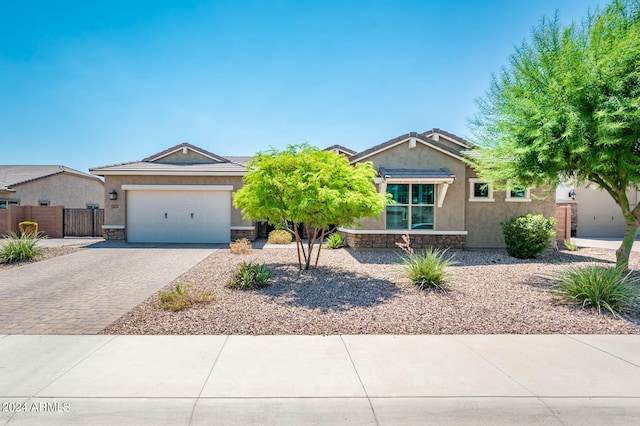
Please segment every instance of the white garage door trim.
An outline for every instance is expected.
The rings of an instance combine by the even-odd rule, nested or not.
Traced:
[[[131,242],[172,243],[225,243],[230,241],[231,195],[233,185],[122,185],[121,189],[127,191],[127,240]]]
[[[122,190],[157,190],[188,191],[233,191],[234,188],[233,185],[121,185]]]

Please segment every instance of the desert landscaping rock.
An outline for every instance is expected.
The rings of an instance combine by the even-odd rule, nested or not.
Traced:
[[[100,333],[105,334],[249,334],[253,335],[292,334],[328,335],[335,334],[537,334],[640,334],[640,322],[637,316],[618,319],[565,305],[553,294],[553,276],[577,264],[601,263],[611,265],[615,264],[615,251],[599,249],[582,249],[577,252],[546,252],[537,259],[521,260],[510,257],[502,250],[474,251],[450,251],[458,265],[451,267],[454,277],[445,291],[421,291],[411,285],[401,274],[402,264],[399,251],[323,250],[317,270],[299,271],[295,249],[269,249],[238,255],[223,249],[214,253],[164,289],[169,290],[177,284],[194,283],[194,288],[212,292],[218,297],[216,301],[178,312],[165,311],[158,307],[158,295],[154,295]],[[272,286],[256,291],[239,291],[226,288],[234,268],[242,261],[266,263],[273,272]],[[630,265],[635,270],[640,269],[640,253],[632,253]]]

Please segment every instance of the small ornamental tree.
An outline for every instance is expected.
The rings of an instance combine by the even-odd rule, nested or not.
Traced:
[[[292,229],[287,228],[292,234],[296,242],[300,269],[309,270],[315,243],[323,241],[326,233],[334,226],[347,226],[355,224],[360,218],[378,216],[384,209],[387,200],[385,195],[377,193],[373,182],[376,172],[369,163],[360,163],[352,166],[346,158],[332,151],[323,151],[306,144],[289,146],[283,151],[273,149],[257,154],[248,165],[249,170],[244,179],[245,185],[234,194],[233,202],[235,207],[242,209],[244,217],[253,220],[267,219],[271,224],[278,225],[293,223]],[[305,248],[301,237],[303,229],[308,238]],[[321,249],[319,243],[315,261],[316,267]]]
[[[626,194],[629,189],[640,186],[640,0],[613,0],[605,9],[591,13],[582,23],[563,27],[558,17],[544,20],[534,31],[530,40],[522,43],[509,58],[509,63],[498,75],[494,75],[487,95],[478,101],[479,112],[473,122],[476,148],[469,160],[481,177],[493,182],[497,189],[509,182],[527,186],[557,184],[561,178],[594,183],[609,193],[619,207],[626,222],[626,230],[622,244],[617,253],[617,266],[622,269],[628,268],[630,251],[640,226],[640,205],[631,204]]]

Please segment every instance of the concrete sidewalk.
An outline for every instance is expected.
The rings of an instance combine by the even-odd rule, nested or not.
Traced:
[[[637,424],[640,417],[640,336],[544,335],[436,335],[262,336],[106,336],[0,335],[0,424],[222,424],[229,425],[346,424],[369,425],[481,424]]]

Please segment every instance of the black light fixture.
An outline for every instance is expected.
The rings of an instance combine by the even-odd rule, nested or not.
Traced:
[[[574,189],[571,189],[569,192],[569,197],[573,200],[575,200],[576,196],[576,193]]]
[[[117,200],[117,196],[118,194],[116,190],[115,189],[110,192],[109,193],[109,200]]]

